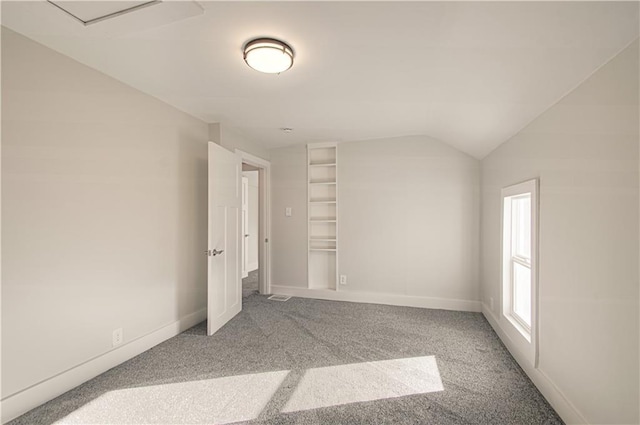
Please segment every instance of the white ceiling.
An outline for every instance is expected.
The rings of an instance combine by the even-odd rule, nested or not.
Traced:
[[[638,2],[220,2],[200,2],[196,12],[192,2],[158,5],[86,27],[45,2],[2,2],[2,24],[208,122],[222,122],[237,129],[243,135],[269,148],[318,141],[341,141],[421,134],[440,139],[476,157],[483,157],[539,115],[638,37]],[[294,68],[280,75],[260,74],[243,63],[241,48],[250,39],[265,36],[279,38],[291,45],[296,53]],[[164,7],[166,14],[160,18],[149,14]],[[294,131],[285,135],[279,128],[292,127]]]
[[[71,1],[49,0],[52,3],[86,23],[90,21],[100,19],[113,14],[120,13],[147,5],[153,5],[151,1],[144,0],[140,1],[90,1]]]

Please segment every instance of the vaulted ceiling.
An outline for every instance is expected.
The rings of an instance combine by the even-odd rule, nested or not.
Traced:
[[[420,134],[436,138],[480,159],[512,136],[638,37],[638,2],[199,2],[162,2],[125,15],[85,26],[46,1],[2,2],[2,24],[41,43],[208,122],[222,122],[267,148],[319,141],[345,141]],[[277,37],[290,44],[296,52],[294,67],[281,75],[261,74],[247,67],[242,58],[242,45],[259,36]],[[290,133],[281,132],[282,127],[294,128]]]

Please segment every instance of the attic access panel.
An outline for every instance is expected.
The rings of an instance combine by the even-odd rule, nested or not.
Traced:
[[[161,3],[161,0],[125,1],[62,1],[46,0],[51,4],[77,20],[86,26],[105,20]]]

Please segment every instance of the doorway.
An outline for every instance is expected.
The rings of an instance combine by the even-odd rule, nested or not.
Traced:
[[[236,149],[236,154],[241,157],[242,165],[242,219],[241,228],[242,258],[241,262],[242,276],[242,297],[244,302],[248,297],[258,294],[270,294],[270,258],[269,239],[270,229],[269,204],[270,162]]]
[[[242,295],[243,299],[249,296],[259,292],[259,273],[258,250],[259,216],[259,169],[243,162],[242,167],[242,234]]]

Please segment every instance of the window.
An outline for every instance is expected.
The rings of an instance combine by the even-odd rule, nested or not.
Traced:
[[[532,359],[535,359],[535,335],[537,280],[536,266],[537,240],[537,180],[532,180],[502,189],[503,216],[502,231],[502,286],[501,290],[502,306],[502,318],[507,321],[508,325],[511,329],[512,339],[521,340],[521,350],[532,354]]]
[[[511,215],[510,225],[511,241],[509,256],[511,300],[509,314],[530,332],[531,322],[531,229],[531,193],[524,194],[507,198],[507,203],[510,203]]]

